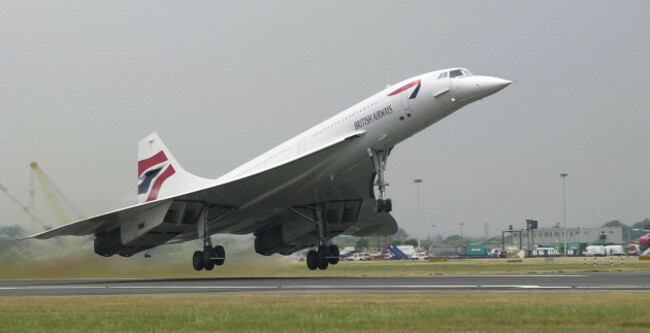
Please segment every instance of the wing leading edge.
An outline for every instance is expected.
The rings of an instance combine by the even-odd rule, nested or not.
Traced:
[[[174,239],[188,240],[197,238],[196,223],[203,206],[222,207],[235,207],[240,208],[228,218],[210,226],[210,232],[252,233],[260,231],[263,226],[256,226],[254,222],[273,217],[267,211],[274,211],[277,216],[277,208],[269,210],[270,206],[291,206],[297,202],[304,203],[304,193],[313,192],[314,178],[323,177],[322,172],[350,140],[363,135],[363,131],[359,131],[279,165],[252,175],[195,191],[132,206],[96,216],[26,237],[27,238],[46,239],[57,236],[73,235],[78,236],[95,234],[100,235],[114,233],[119,229],[121,244],[126,246],[131,242],[139,243],[138,248],[150,248]],[[159,236],[152,238],[151,233]],[[391,216],[390,221],[395,224]]]

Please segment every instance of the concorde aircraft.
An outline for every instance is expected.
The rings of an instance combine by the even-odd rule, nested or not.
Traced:
[[[306,261],[309,269],[324,269],[339,262],[339,248],[329,242],[336,235],[369,236],[388,236],[398,231],[396,221],[390,214],[392,202],[386,195],[387,182],[384,176],[387,160],[394,146],[466,105],[498,92],[513,82],[495,77],[474,75],[466,68],[452,68],[422,74],[392,85],[285,142],[217,179],[201,178],[184,170],[155,132],[138,142],[138,204],[100,215],[27,237],[41,239],[65,235],[95,235],[94,249],[97,254],[108,257],[116,254],[127,257],[163,244],[176,243],[197,239],[203,239],[203,249],[195,252],[192,259],[194,270],[211,270],[225,261],[225,250],[221,245],[212,246],[210,234],[255,234],[255,252],[268,256],[276,253],[287,255],[306,248],[317,247],[308,252]]]

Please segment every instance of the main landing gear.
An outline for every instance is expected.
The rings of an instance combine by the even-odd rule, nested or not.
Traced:
[[[330,264],[335,265],[339,262],[340,254],[338,246],[334,245],[326,245],[325,240],[328,233],[327,223],[324,219],[325,206],[320,204],[305,207],[312,211],[313,217],[303,213],[296,209],[292,209],[293,212],[314,223],[316,227],[318,238],[318,249],[309,251],[306,259],[307,265],[310,270],[316,270],[317,268],[323,270],[327,269]]]
[[[204,269],[209,271],[213,269],[215,265],[220,266],[225,262],[225,250],[222,246],[218,245],[214,247],[208,246],[204,246],[204,251],[195,251],[192,260],[193,268],[198,271]]]
[[[340,255],[338,246],[332,244],[328,246],[324,245],[319,245],[318,251],[314,250],[310,250],[307,255],[307,265],[310,270],[316,270],[317,268],[323,270],[327,269],[329,264],[336,265],[339,261]]]
[[[197,224],[199,235],[203,240],[203,251],[195,251],[192,258],[193,268],[198,271],[204,269],[208,271],[212,270],[216,264],[216,266],[220,266],[224,264],[225,260],[225,250],[222,245],[212,246],[208,230],[207,212],[205,211]],[[213,220],[213,222],[231,212],[229,211]]]
[[[390,185],[384,180],[384,173],[386,168],[387,158],[392,148],[384,150],[377,150],[372,148],[368,148],[367,152],[371,159],[376,175],[376,180],[374,186],[377,186],[379,192],[379,196],[375,209],[376,212],[383,212],[388,213],[392,211],[392,203],[391,199],[385,197],[386,186]]]

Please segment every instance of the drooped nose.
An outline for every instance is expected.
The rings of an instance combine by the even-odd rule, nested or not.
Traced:
[[[481,99],[491,95],[503,89],[512,83],[512,81],[507,80],[495,77],[474,75],[474,76],[465,77],[454,80],[453,84],[457,95],[461,100],[465,100],[469,102]]]
[[[484,76],[479,80],[478,85],[481,94],[485,97],[493,94],[503,89],[512,83],[512,81],[503,79],[496,77],[492,77]]]

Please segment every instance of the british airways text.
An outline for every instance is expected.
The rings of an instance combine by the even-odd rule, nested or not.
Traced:
[[[390,105],[386,107],[360,119],[354,122],[355,130],[357,130],[372,123],[373,122],[380,119],[393,113],[392,106],[393,105]]]

